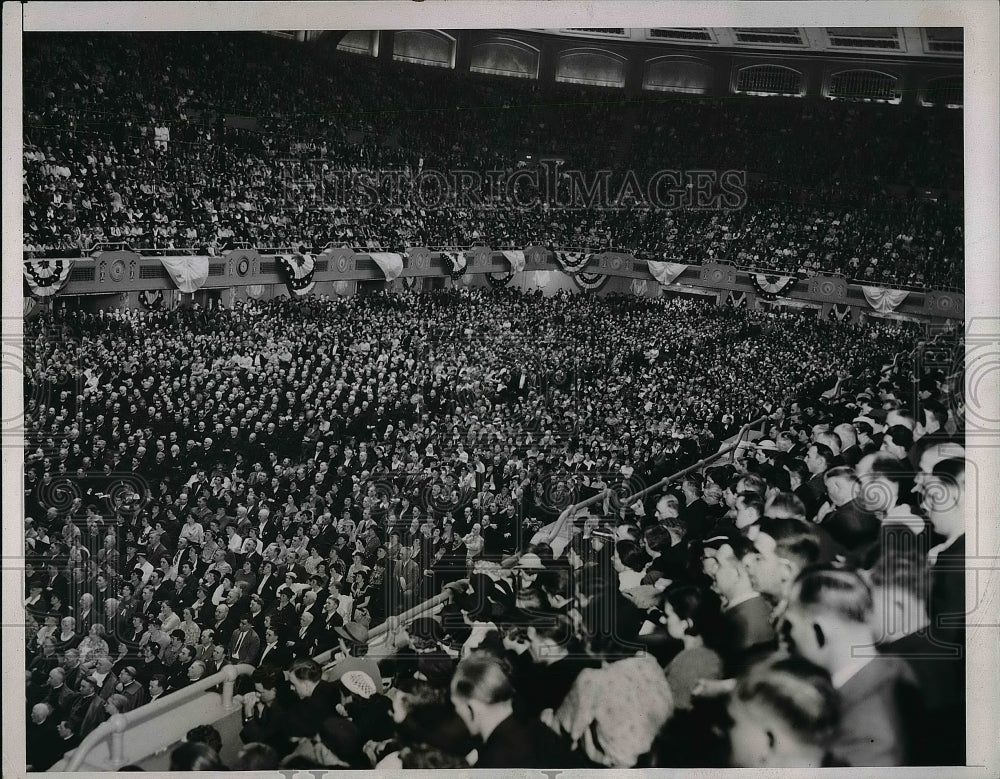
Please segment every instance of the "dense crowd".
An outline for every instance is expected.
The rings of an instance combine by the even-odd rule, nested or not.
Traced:
[[[406,245],[524,247],[531,244],[631,251],[645,257],[696,263],[722,258],[740,265],[810,274],[823,270],[878,283],[963,286],[962,206],[942,196],[920,200],[913,189],[962,190],[961,113],[837,102],[679,99],[647,94],[632,101],[608,96],[607,90],[489,77],[376,61],[333,51],[330,45],[303,47],[257,35],[188,35],[28,36],[25,52],[24,248],[36,252],[84,252],[101,241],[123,241],[141,249],[212,250],[240,240],[261,247],[324,246],[331,242],[398,250]],[[547,194],[566,189],[565,171],[578,170],[589,187],[598,170],[614,171],[607,188],[616,196],[630,170],[647,196],[652,174],[667,170],[745,171],[747,202],[724,208],[654,208],[625,196],[614,208],[557,207]],[[439,199],[433,187],[412,190],[426,170],[497,172],[501,180],[548,157],[563,161],[551,189],[519,182],[516,196],[473,187],[475,198]],[[390,199],[368,183],[375,171],[405,171],[403,196]],[[333,171],[352,171],[348,188],[330,184]],[[158,68],[134,70],[134,61],[155,58]],[[831,126],[841,127],[841,142],[830,143]]]
[[[228,767],[590,767],[845,764],[857,766],[963,762],[964,705],[961,661],[926,655],[963,642],[960,628],[939,618],[964,612],[961,573],[962,423],[946,375],[915,375],[892,355],[911,346],[917,333],[899,324],[844,325],[791,315],[717,308],[679,300],[537,296],[505,291],[453,291],[418,295],[268,301],[209,311],[63,313],[26,322],[26,571],[28,763],[45,769],[105,721],[239,662],[257,667],[238,687],[245,723]],[[676,483],[627,498],[706,455],[762,413],[769,419],[757,443]],[[223,746],[214,728],[197,728],[172,755],[173,769],[220,770]],[[396,615],[444,591],[449,603],[406,625]],[[851,656],[858,645],[879,647],[867,657]]]

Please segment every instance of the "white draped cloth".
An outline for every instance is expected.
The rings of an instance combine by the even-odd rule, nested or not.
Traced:
[[[520,250],[505,250],[501,252],[509,262],[514,272],[522,272],[525,266],[525,253]]]
[[[647,261],[648,267],[652,276],[660,285],[665,286],[672,284],[683,272],[688,266],[680,263],[656,261]]]
[[[886,314],[891,312],[898,308],[908,296],[908,292],[904,290],[896,290],[871,286],[862,286],[862,290],[869,305],[877,312],[881,314]]]
[[[403,259],[401,254],[395,253],[374,252],[369,254],[374,261],[383,272],[387,281],[393,281],[401,275],[403,268]]]
[[[166,257],[160,258],[162,264],[179,290],[184,293],[190,294],[195,292],[203,286],[207,280],[209,272],[209,258],[205,256],[185,256],[183,257]]]

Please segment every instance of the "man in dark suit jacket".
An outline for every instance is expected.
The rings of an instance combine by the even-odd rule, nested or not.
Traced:
[[[146,690],[141,683],[136,680],[137,672],[136,668],[130,665],[122,670],[119,677],[120,681],[121,691],[128,701],[127,710],[131,711],[145,704],[148,700],[148,696]]]
[[[776,638],[771,622],[771,607],[753,587],[745,566],[741,560],[753,551],[753,545],[742,535],[734,534],[729,536],[706,539],[703,549],[703,570],[712,582],[712,589],[722,600],[723,609],[721,617],[721,652],[727,677],[735,677],[753,662],[776,648]]]
[[[26,727],[25,737],[26,741],[26,764],[30,770],[36,772],[46,771],[60,758],[59,743],[60,737],[57,731],[57,719],[50,704],[43,702],[35,705],[32,709],[29,722]]]
[[[56,722],[60,721],[68,716],[77,698],[78,694],[65,683],[66,674],[63,668],[59,667],[51,670],[47,679],[48,690],[46,701],[54,709],[53,716]]]
[[[272,666],[283,670],[288,667],[293,658],[293,653],[279,641],[278,635],[274,628],[269,627],[264,630],[264,640],[260,658],[257,663],[257,667]]]
[[[96,682],[90,677],[84,677],[79,681],[80,695],[74,704],[68,719],[75,734],[82,739],[106,719],[105,702],[97,692]]]
[[[864,549],[876,541],[879,533],[880,521],[874,514],[864,509],[857,500],[860,483],[853,469],[847,465],[830,469],[824,477],[828,497],[828,501],[820,511],[821,525],[835,541],[851,551]]]
[[[791,588],[783,625],[783,638],[790,651],[826,669],[841,700],[841,722],[829,749],[837,759],[856,767],[908,765],[911,753],[902,701],[915,699],[916,682],[912,672],[903,660],[892,657],[879,657],[872,646],[873,599],[868,583],[857,571],[833,565],[821,565],[804,570]]]
[[[249,615],[243,615],[240,619],[238,628],[233,632],[227,648],[227,656],[234,664],[243,663],[255,664],[260,651],[260,638],[252,628]]]
[[[304,612],[300,618],[299,628],[289,640],[293,653],[296,658],[303,657],[312,657],[316,652],[316,644],[317,632],[314,627],[315,623],[315,618],[311,612]]]

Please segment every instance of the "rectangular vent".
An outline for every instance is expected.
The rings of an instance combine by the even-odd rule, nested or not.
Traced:
[[[276,261],[272,260],[261,260],[260,265],[260,272],[266,274],[276,273]]]
[[[567,28],[567,31],[572,32],[583,32],[607,35],[624,36],[626,32],[624,28]]]
[[[697,41],[714,42],[711,35],[705,28],[651,28],[649,31],[649,38],[682,41]]]
[[[164,267],[158,263],[153,264],[141,264],[139,270],[139,279],[153,279],[166,278],[168,275]]]
[[[225,263],[210,263],[208,276],[220,276],[225,275]]]
[[[374,261],[369,256],[358,256],[356,259],[356,270],[361,271],[375,271],[378,267]]]
[[[314,270],[317,272],[325,272],[329,270],[329,260],[316,260],[314,264]]]
[[[68,279],[69,282],[93,282],[95,278],[95,269],[92,265],[91,267],[74,267],[70,272]]]
[[[826,28],[831,46],[837,48],[867,49],[874,50],[901,50],[901,44],[898,30],[894,28],[859,28],[848,27],[844,28]]]
[[[738,43],[789,45],[802,46],[803,42],[798,30],[794,28],[737,29],[733,30]]]

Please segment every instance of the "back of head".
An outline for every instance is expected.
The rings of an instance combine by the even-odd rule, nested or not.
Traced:
[[[801,569],[816,563],[820,555],[820,539],[815,526],[805,520],[797,518],[780,518],[767,516],[762,518],[757,529],[775,541],[775,554],[793,562]]]
[[[841,621],[866,625],[869,621],[873,605],[871,588],[857,570],[832,564],[811,566],[803,570],[796,579],[793,592],[798,603],[808,611],[815,614],[829,614]]]
[[[459,662],[451,683],[451,696],[464,700],[475,700],[488,704],[502,703],[512,699],[514,692],[507,672],[498,660],[490,654],[475,652]]]
[[[217,753],[221,752],[222,746],[222,740],[221,735],[217,729],[210,725],[198,726],[188,731],[186,735],[186,741],[190,743],[199,743],[207,745]]]
[[[792,518],[806,520],[807,512],[805,506],[801,499],[793,493],[789,492],[779,492],[770,499],[765,507],[766,515],[773,518]]]
[[[266,743],[253,742],[246,745],[241,751],[234,765],[232,770],[243,771],[252,771],[275,770],[280,766],[280,758],[275,749]]]
[[[302,658],[294,661],[289,670],[290,674],[300,680],[310,682],[319,682],[322,677],[322,667],[314,660],[310,658]]]
[[[176,747],[171,754],[169,771],[222,771],[226,768],[222,763],[216,750],[204,743],[198,742],[185,742]]]
[[[734,695],[739,700],[765,707],[778,718],[804,743],[825,747],[833,736],[840,718],[838,695],[832,684],[829,674],[823,669],[800,657],[791,656],[768,660],[753,666],[738,680]]]

